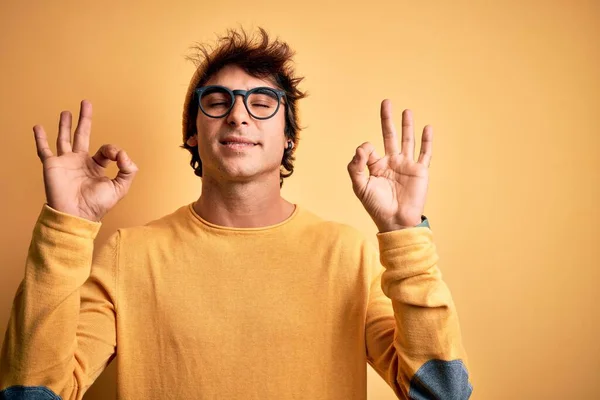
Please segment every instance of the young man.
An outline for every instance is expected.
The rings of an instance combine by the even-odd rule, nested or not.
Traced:
[[[92,262],[93,242],[103,217],[127,192],[138,169],[122,148],[104,145],[91,158],[88,153],[92,112],[90,103],[83,100],[72,144],[70,113],[61,113],[56,156],[50,151],[43,127],[34,127],[37,150],[43,165],[47,201],[36,224],[26,264],[25,278],[18,289],[1,353],[0,372],[0,399],[79,399],[117,353],[118,397],[124,399],[365,399],[367,362],[387,381],[400,399],[467,399],[471,391],[455,308],[436,263],[438,259],[427,219],[423,216],[432,148],[432,129],[425,126],[419,158],[414,161],[414,138],[411,113],[407,110],[402,115],[402,145],[400,149],[388,100],[382,103],[381,113],[385,155],[380,157],[369,142],[359,146],[348,168],[354,191],[379,229],[379,254],[360,234],[347,226],[325,221],[280,197],[282,181],[293,172],[293,153],[298,140],[297,101],[303,96],[291,66],[292,50],[279,40],[271,41],[262,29],[258,41],[231,30],[212,53],[200,47],[201,61],[190,85],[184,107],[183,146],[192,153],[191,167],[202,180],[202,193],[197,201],[145,226],[123,229],[113,234]],[[103,171],[113,161],[120,168],[116,179],[105,178]]]

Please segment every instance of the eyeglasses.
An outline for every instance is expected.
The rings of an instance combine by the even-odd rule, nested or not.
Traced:
[[[256,119],[263,120],[273,117],[277,112],[281,104],[281,99],[285,97],[285,91],[267,87],[258,87],[247,90],[232,90],[226,87],[218,85],[211,85],[197,88],[195,92],[199,102],[199,109],[207,116],[213,118],[222,118],[229,114],[235,104],[236,96],[241,95],[246,109],[250,115]]]

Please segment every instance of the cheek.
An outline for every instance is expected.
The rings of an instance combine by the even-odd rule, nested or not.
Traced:
[[[282,153],[287,140],[284,133],[285,123],[282,121],[272,121],[273,123],[266,126],[264,132],[269,132],[268,137],[268,142],[271,149],[273,151],[279,152],[279,149]]]
[[[198,135],[198,142],[199,146],[207,146],[210,141],[210,139],[217,135],[219,129],[219,125],[218,127],[220,121],[208,118],[209,117],[201,118],[199,116],[196,126],[197,131]]]
[[[278,132],[279,136],[281,137],[283,141],[287,140],[286,136],[285,135],[285,118],[284,113],[282,108],[274,119],[273,117],[273,130]]]
[[[213,158],[212,154],[215,152],[212,149],[210,137],[210,132],[205,128],[198,131],[197,142],[197,150],[199,155],[201,159],[206,160]]]
[[[285,130],[285,123],[286,125],[285,118],[285,108],[282,107],[278,113],[278,115],[277,115],[280,128],[283,133]]]
[[[211,118],[207,116],[200,111],[198,113],[196,120],[196,128],[198,132],[202,131],[206,132],[210,132],[215,130],[219,125],[223,124],[223,121],[225,121],[225,118]]]

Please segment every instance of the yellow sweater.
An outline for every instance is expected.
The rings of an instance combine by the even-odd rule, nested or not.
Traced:
[[[447,285],[442,281],[431,230],[423,226],[378,235],[380,254],[359,232],[347,226],[323,220],[299,206],[291,217],[280,224],[263,228],[240,229],[216,226],[201,219],[189,204],[148,225],[118,230],[93,258],[94,239],[101,224],[55,211],[45,204],[35,227],[26,263],[25,277],[18,289],[0,357],[0,399],[79,399],[116,355],[119,399],[334,399],[366,399],[366,363],[372,365],[402,399],[467,399],[471,392],[456,312]]]

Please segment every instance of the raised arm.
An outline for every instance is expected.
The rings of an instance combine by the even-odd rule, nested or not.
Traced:
[[[402,145],[399,149],[397,134],[392,120],[391,103],[385,99],[381,106],[381,121],[385,152],[383,158],[376,154],[373,144],[367,142],[358,147],[348,169],[355,193],[379,229],[378,236],[381,260],[373,252],[366,260],[374,270],[366,326],[367,355],[369,362],[395,391],[399,398],[416,399],[467,399],[472,391],[466,367],[466,357],[462,345],[457,314],[449,291],[437,266],[438,258],[427,221],[422,219],[428,187],[429,167],[432,155],[433,131],[429,125],[424,127],[419,158],[415,161],[415,146],[412,113],[405,109],[402,118]]]
[[[119,234],[115,233],[93,260],[94,240],[100,227],[100,220],[127,192],[137,169],[124,152],[113,145],[105,145],[91,158],[88,153],[91,124],[91,103],[82,101],[79,122],[71,145],[71,115],[67,112],[61,113],[56,156],[50,151],[44,129],[39,126],[34,127],[37,152],[42,162],[47,203],[43,208],[35,226],[26,262],[24,278],[17,290],[0,355],[0,399],[58,399],[81,399],[87,389],[116,354],[116,279],[118,266]],[[104,176],[104,169],[113,161],[117,162],[119,174],[112,180]]]

